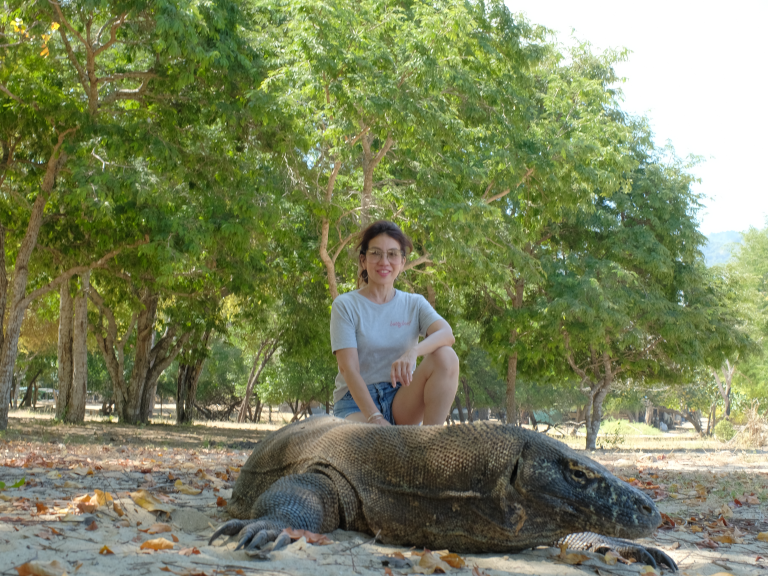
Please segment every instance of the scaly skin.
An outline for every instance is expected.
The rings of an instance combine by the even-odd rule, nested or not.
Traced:
[[[228,506],[229,513],[236,519],[220,527],[211,538],[243,532],[240,545],[253,549],[275,539],[281,528],[288,527],[326,533],[337,528],[377,534],[384,543],[466,552],[514,552],[559,541],[570,534],[571,547],[602,549],[610,546],[643,559],[659,560],[675,570],[674,562],[662,552],[615,539],[632,539],[650,535],[662,520],[653,502],[643,493],[613,476],[602,466],[549,437],[517,427],[483,422],[463,426],[438,427],[405,426],[379,427],[320,416],[285,427],[261,441],[241,471]]]

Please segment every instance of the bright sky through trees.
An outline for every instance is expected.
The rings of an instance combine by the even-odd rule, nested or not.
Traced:
[[[573,39],[587,40],[600,49],[625,47],[632,50],[628,62],[618,65],[617,72],[628,80],[622,86],[625,96],[624,110],[649,117],[659,145],[671,140],[679,155],[698,154],[707,160],[694,171],[703,181],[693,189],[706,195],[706,207],[700,215],[701,231],[706,234],[728,230],[743,231],[751,225],[762,229],[768,216],[768,185],[762,173],[768,151],[765,135],[768,131],[768,119],[761,102],[768,86],[768,79],[765,74],[767,50],[764,29],[768,16],[768,1],[738,1],[726,3],[658,0],[636,3],[605,0],[508,0],[507,4],[513,12],[524,12],[529,20],[554,30],[561,42],[570,44]]]

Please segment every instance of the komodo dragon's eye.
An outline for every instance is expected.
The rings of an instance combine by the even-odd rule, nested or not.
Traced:
[[[572,470],[572,475],[575,479],[580,480],[586,479],[587,475],[581,470]]]

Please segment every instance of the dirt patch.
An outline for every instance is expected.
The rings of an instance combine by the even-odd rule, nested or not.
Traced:
[[[399,552],[416,564],[419,560],[412,550],[383,546],[367,535],[338,531],[331,534],[331,546],[305,546],[300,540],[268,561],[251,560],[243,551],[234,552],[235,540],[223,538],[210,546],[206,543],[214,528],[227,518],[222,505],[230,496],[234,480],[254,445],[276,425],[171,426],[159,425],[136,427],[92,421],[81,426],[55,425],[43,419],[11,419],[9,430],[0,436],[0,480],[7,486],[0,494],[0,564],[5,570],[31,561],[58,562],[67,573],[128,575],[167,572],[179,574],[385,574],[382,557]],[[679,564],[683,574],[707,576],[722,572],[738,575],[767,574],[768,543],[757,540],[757,534],[768,531],[765,503],[768,499],[768,458],[762,453],[666,449],[594,453],[589,454],[624,479],[649,493],[666,516],[665,525],[644,543],[665,549]],[[581,565],[567,565],[557,560],[558,549],[544,548],[515,555],[475,555],[464,557],[466,567],[449,571],[469,575],[475,565],[477,574],[575,575],[580,574],[639,574],[644,567],[636,565],[607,565],[602,555],[586,553]],[[145,543],[163,538],[171,548],[155,552]],[[142,493],[155,498],[160,509],[148,510]],[[166,524],[168,532],[146,531],[156,524]],[[409,573],[412,569],[391,568],[392,574]]]

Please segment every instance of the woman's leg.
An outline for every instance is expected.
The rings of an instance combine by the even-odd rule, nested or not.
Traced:
[[[458,357],[451,347],[444,346],[425,356],[415,371],[410,385],[401,387],[394,398],[392,409],[396,424],[401,425],[409,424],[440,425],[444,423],[453,403],[458,388],[459,366]]]

